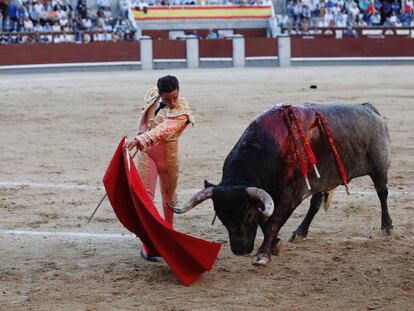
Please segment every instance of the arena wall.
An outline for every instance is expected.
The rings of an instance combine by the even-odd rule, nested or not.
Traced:
[[[97,43],[81,44],[64,43],[58,44],[28,44],[6,45],[0,45],[0,65],[4,66],[11,65],[42,64],[76,63],[89,62],[97,62],[136,61],[140,60],[140,53],[139,42],[95,42]]]
[[[84,44],[63,43],[59,44],[34,44],[0,45],[0,66],[16,65],[39,64],[77,63],[88,62],[120,62],[125,61],[140,62],[140,42],[133,42],[95,42]],[[332,36],[291,36],[291,52],[292,58],[338,58],[363,57],[367,58],[374,57],[414,57],[414,39],[407,37],[387,37],[382,39],[376,38],[362,37],[357,39],[345,37],[341,39],[336,39]],[[186,56],[186,40],[174,40],[162,39],[153,41],[153,59],[166,62],[179,59],[185,62]],[[278,56],[277,45],[277,38],[245,38],[245,58],[271,57],[275,60]],[[224,58],[231,60],[233,51],[232,40],[220,39],[216,40],[199,40],[199,54],[200,60],[207,58],[215,59]]]

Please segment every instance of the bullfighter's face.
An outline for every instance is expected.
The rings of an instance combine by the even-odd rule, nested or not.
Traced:
[[[214,189],[212,197],[215,211],[218,217],[227,229],[229,234],[230,243],[232,252],[236,255],[243,255],[251,253],[254,247],[254,243],[257,231],[259,216],[257,202],[250,199],[247,195],[245,188],[241,186],[231,187],[226,187],[218,186]]]
[[[178,89],[174,90],[174,91],[166,93],[161,93],[160,95],[162,99],[162,101],[168,108],[173,109],[177,107],[178,105],[179,95],[179,91]]]

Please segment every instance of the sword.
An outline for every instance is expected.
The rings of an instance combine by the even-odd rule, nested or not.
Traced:
[[[98,204],[93,212],[89,218],[87,224],[89,224],[92,219],[100,206],[107,196],[107,194],[106,192],[100,200]],[[137,153],[139,149],[137,148],[135,152],[132,157],[132,159],[134,158]],[[127,150],[128,154],[130,153]],[[129,162],[128,163],[129,165]]]

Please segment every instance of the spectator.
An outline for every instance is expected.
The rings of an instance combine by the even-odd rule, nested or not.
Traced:
[[[333,0],[327,0],[325,3],[325,9],[331,9],[333,8],[335,4],[334,4]]]
[[[56,22],[57,23],[53,23],[52,26],[52,31],[55,32],[61,32],[62,30],[61,26]]]
[[[381,12],[382,10],[382,1],[380,0],[374,0],[374,7],[376,12]]]
[[[371,3],[367,0],[360,0],[358,3],[359,8],[362,13],[363,11],[363,13],[367,11],[369,3]]]
[[[135,8],[137,8],[139,10],[144,12],[145,14],[148,8],[148,2],[147,4],[146,0],[140,0],[138,4],[136,4]]]
[[[395,27],[403,27],[403,25],[400,19],[397,17],[395,24]]]
[[[82,29],[89,31],[93,30],[92,29],[92,25],[93,27],[91,19],[87,16],[84,19],[83,17],[81,21]]]
[[[311,18],[311,12],[310,8],[306,5],[303,6],[302,15],[302,22],[305,21],[306,21],[307,25],[308,25]]]
[[[399,14],[401,9],[401,5],[400,0],[394,0],[391,5],[392,11],[395,15]]]
[[[302,6],[299,0],[297,0],[294,6],[293,7],[293,17],[294,25],[298,24],[300,22],[302,14]]]
[[[383,8],[382,12],[383,14],[383,18],[386,18],[391,16],[392,8],[391,2],[387,0],[385,0],[383,3]]]
[[[290,27],[289,18],[285,13],[282,13],[279,17],[278,15],[277,22],[279,27],[284,28],[288,28]]]
[[[132,7],[132,3],[131,0],[120,0],[121,15],[121,19],[127,18],[128,16],[129,9]]]
[[[334,6],[333,6],[331,10],[333,15],[336,17],[337,17],[342,10],[341,7],[340,7],[338,2],[336,2]]]
[[[191,30],[187,32],[187,35],[190,35],[195,36],[199,39],[201,39],[201,37],[199,33],[195,30]]]
[[[367,24],[363,18],[363,14],[359,14],[356,18],[356,25],[359,27],[366,27],[367,25]]]
[[[311,0],[311,4],[310,9],[311,7],[312,16],[319,17],[320,15],[320,9],[321,5],[320,0]]]
[[[413,12],[414,7],[413,0],[406,0],[405,5],[405,13],[408,14],[413,14],[414,10]]]
[[[39,32],[43,32],[43,28],[41,24],[39,23],[41,22],[37,22],[34,27],[34,31],[38,33]]]
[[[206,39],[218,39],[219,37],[218,33],[217,32],[217,31],[210,29],[208,35],[207,33]]]
[[[43,31],[46,32],[52,32],[53,30],[51,25],[50,22],[46,22],[44,26],[43,27]]]
[[[401,26],[404,27],[409,27],[410,25],[411,15],[410,13],[406,13],[406,10],[402,9],[400,15],[399,14],[398,18],[401,23]]]
[[[339,13],[339,14],[336,21],[336,27],[345,28],[346,28],[347,24],[346,15],[342,13]]]
[[[12,2],[8,4],[8,17],[10,21],[11,25],[12,24],[17,21],[18,15],[17,17],[17,12],[18,10],[16,5]]]
[[[345,3],[345,10],[348,11],[352,8],[353,4],[354,4],[356,3],[352,0],[347,0]]]
[[[348,10],[350,15],[354,18],[356,19],[356,18],[360,13],[359,8],[358,8],[356,3],[355,2],[350,6],[352,7]]]
[[[394,27],[396,24],[397,20],[397,16],[395,12],[393,11],[389,19],[389,21]]]
[[[387,18],[386,16],[386,20],[383,25],[385,26],[383,27],[393,27],[395,26],[391,23],[389,15]]]
[[[23,22],[23,28],[25,32],[32,32],[34,27],[32,20],[31,20],[27,17],[26,17]]]
[[[78,0],[78,2],[76,8],[77,11],[80,16],[81,19],[85,19],[87,16],[87,9],[86,0]]]
[[[110,8],[110,1],[108,0],[97,0],[96,3],[98,8],[102,8],[105,9]]]
[[[335,23],[334,16],[332,13],[331,9],[327,9],[324,17],[324,27],[330,27]]]
[[[370,24],[374,26],[379,26],[381,23],[381,16],[377,10],[371,17],[370,20]]]

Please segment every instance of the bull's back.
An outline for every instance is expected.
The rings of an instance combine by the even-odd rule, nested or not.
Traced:
[[[349,179],[365,175],[370,175],[376,171],[383,171],[388,169],[390,162],[391,147],[388,127],[377,109],[372,104],[344,104],[328,105],[310,104],[309,106],[321,113],[327,121],[332,133],[335,144],[338,150],[339,155],[347,171]],[[326,136],[321,134],[318,128],[317,143],[314,144],[321,146],[323,143],[326,149]],[[332,156],[328,156],[327,162],[332,165],[333,160]]]
[[[331,131],[337,151],[346,171],[348,181],[359,176],[370,175],[377,171],[387,172],[390,161],[390,140],[387,126],[377,109],[369,104],[305,104],[292,106],[296,116],[309,140],[312,149],[318,162],[317,166],[323,178],[317,179],[312,172],[310,177],[313,190],[327,191],[343,183],[337,169],[336,162],[326,135],[319,125],[317,120],[315,111],[319,112],[325,119]],[[284,119],[284,105],[276,105],[259,115],[245,132],[253,131],[258,125],[277,142],[282,166],[278,166],[286,180],[290,180],[295,176],[301,175],[297,172],[299,168],[289,136],[289,132]]]

